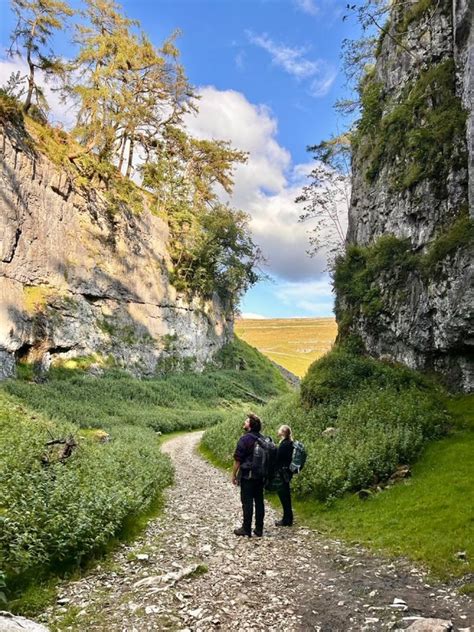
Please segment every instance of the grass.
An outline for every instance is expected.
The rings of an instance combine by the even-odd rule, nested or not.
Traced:
[[[361,501],[357,495],[348,495],[329,504],[319,503],[313,500],[296,500],[294,509],[304,522],[320,531],[394,555],[402,555],[427,566],[436,575],[441,578],[460,577],[474,571],[474,490],[472,484],[474,477],[474,466],[472,456],[474,452],[474,395],[448,399],[447,405],[455,420],[452,432],[445,438],[429,445],[419,460],[412,468],[412,478],[376,494],[366,501]],[[456,558],[456,552],[467,551],[467,561]],[[469,584],[463,591],[469,591]]]
[[[298,318],[296,319],[248,319],[236,321],[235,330],[238,336],[257,349],[266,356],[298,376],[302,377],[310,365],[329,350],[334,343],[337,333],[337,325],[334,318]]]

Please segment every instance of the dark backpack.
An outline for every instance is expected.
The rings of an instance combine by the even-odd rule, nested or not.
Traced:
[[[292,460],[289,467],[290,471],[294,474],[300,473],[303,468],[306,461],[307,455],[305,448],[303,443],[299,441],[293,441],[293,447]]]
[[[277,448],[271,437],[259,436],[254,443],[251,468],[250,469],[250,478],[262,480],[265,482],[269,481],[274,475],[277,451]]]

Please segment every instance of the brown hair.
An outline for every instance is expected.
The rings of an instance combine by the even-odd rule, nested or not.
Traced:
[[[247,417],[249,421],[250,427],[252,431],[260,432],[262,424],[260,419],[256,414],[249,412],[251,413],[248,413]]]

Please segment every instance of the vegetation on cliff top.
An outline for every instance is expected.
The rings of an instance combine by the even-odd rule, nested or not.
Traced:
[[[64,2],[48,0],[39,4],[13,0],[12,5],[19,21],[11,36],[11,56],[24,55],[28,61],[29,74],[14,73],[0,92],[0,120],[13,122],[23,129],[22,114],[27,115],[26,128],[33,138],[31,145],[67,170],[74,186],[106,203],[111,214],[129,209],[138,213],[145,207],[165,218],[170,228],[171,280],[179,291],[209,297],[216,291],[231,310],[243,292],[259,279],[258,264],[262,258],[250,235],[247,214],[219,202],[218,189],[231,193],[235,165],[246,161],[246,153],[233,149],[227,141],[198,139],[189,135],[184,124],[184,116],[197,110],[197,98],[180,62],[175,32],[157,49],[140,29],[139,23],[126,17],[114,0],[86,0],[81,22],[75,24],[71,43],[77,52],[70,62],[60,61],[52,49],[56,30],[65,28],[75,12]],[[76,106],[76,122],[70,134],[47,124],[48,108],[36,70],[42,70],[55,82],[63,97]],[[132,178],[141,177],[142,190],[133,183]]]

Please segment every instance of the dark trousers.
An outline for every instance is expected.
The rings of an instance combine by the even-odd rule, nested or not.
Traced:
[[[253,510],[253,506],[255,502],[255,527],[256,531],[263,531],[263,526],[265,509],[264,508],[264,484],[262,480],[250,479],[242,478],[240,482],[241,488],[241,498],[243,513],[243,528],[247,533],[251,533]]]
[[[291,500],[291,495],[290,482],[283,482],[281,487],[278,492],[278,495],[282,505],[283,509],[283,516],[282,520],[283,524],[288,525],[292,525],[293,521],[293,514]]]

